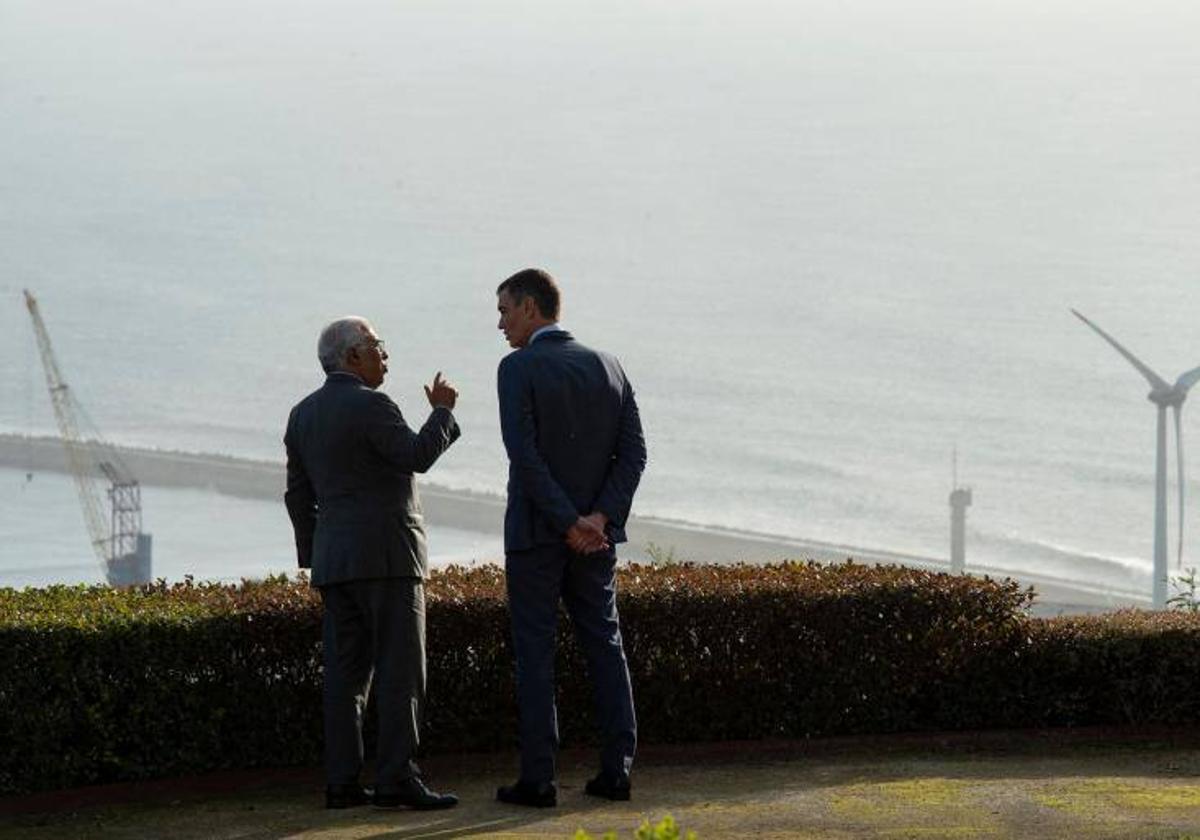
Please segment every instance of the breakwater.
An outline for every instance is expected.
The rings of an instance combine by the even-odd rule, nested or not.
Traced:
[[[708,562],[763,562],[806,558],[835,562],[852,556],[865,562],[893,562],[935,569],[947,567],[946,561],[897,553],[869,552],[849,547],[697,525],[635,515],[627,527],[632,555],[648,556],[652,552],[688,560]],[[202,489],[238,497],[282,501],[285,484],[285,468],[282,462],[255,460],[217,454],[185,452],[125,446],[115,448],[142,485]],[[447,488],[422,478],[419,490],[427,521],[432,525],[486,533],[499,533],[502,528],[505,500],[502,496]],[[56,437],[0,434],[0,465],[14,468],[67,473],[68,467],[62,441]]]

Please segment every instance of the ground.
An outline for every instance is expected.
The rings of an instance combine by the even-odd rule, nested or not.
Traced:
[[[1110,730],[911,735],[805,741],[645,747],[639,758],[632,803],[608,803],[583,796],[582,788],[593,767],[591,750],[567,750],[562,757],[559,808],[532,811],[494,802],[495,786],[509,782],[516,759],[510,755],[441,756],[425,762],[433,786],[456,791],[464,801],[452,812],[323,811],[320,776],[315,769],[229,773],[164,782],[91,788],[0,800],[0,837],[9,838],[315,838],[322,840],[402,838],[572,838],[580,827],[596,837],[611,830],[628,839],[641,821],[671,814],[683,828],[695,830],[701,838],[1079,838],[1200,838],[1200,731]]]

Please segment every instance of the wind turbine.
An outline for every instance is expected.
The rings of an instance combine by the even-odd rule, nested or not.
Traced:
[[[1200,366],[1182,374],[1172,386],[1103,330],[1076,310],[1071,309],[1072,313],[1097,333],[1138,370],[1150,384],[1152,389],[1147,398],[1158,407],[1157,419],[1156,479],[1153,584],[1153,609],[1164,609],[1166,605],[1167,563],[1166,441],[1166,408],[1173,409],[1176,440],[1179,515],[1178,558],[1177,563],[1181,568],[1184,525],[1184,462],[1181,427],[1181,409],[1189,390],[1200,378]]]

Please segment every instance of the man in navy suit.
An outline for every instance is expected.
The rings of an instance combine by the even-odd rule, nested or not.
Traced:
[[[614,800],[630,799],[630,772],[636,746],[636,723],[630,679],[617,615],[614,544],[625,541],[624,527],[646,460],[646,450],[634,392],[615,357],[585,347],[559,326],[560,292],[552,276],[539,269],[526,269],[505,280],[497,289],[499,327],[514,350],[501,361],[497,374],[502,437],[510,463],[504,533],[508,598],[512,621],[519,712],[520,776],[515,784],[499,788],[497,798],[503,802],[542,807],[556,805],[555,759],[558,737],[554,690],[555,637],[559,602],[565,603],[588,664],[602,736],[600,773],[586,784],[587,794]]]
[[[299,566],[311,569],[311,582],[320,592],[324,607],[324,722],[327,808],[343,808],[370,803],[383,808],[441,809],[455,806],[457,797],[428,789],[414,760],[424,708],[426,687],[424,579],[428,577],[425,531],[413,473],[425,473],[461,434],[453,413],[458,391],[438,373],[425,391],[432,411],[418,432],[409,428],[396,404],[380,390],[389,357],[371,325],[360,317],[335,320],[321,332],[317,354],[326,374],[325,383],[292,409],[286,430],[287,474],[286,505],[294,526]],[[363,762],[362,717],[373,681],[378,712],[378,750],[374,792],[358,784]]]

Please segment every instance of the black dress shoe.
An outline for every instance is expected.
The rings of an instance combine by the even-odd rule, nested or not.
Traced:
[[[542,808],[557,806],[557,789],[553,782],[534,784],[519,780],[515,784],[498,788],[496,797],[498,801],[511,804]]]
[[[372,793],[371,789],[364,789],[360,784],[345,784],[341,785],[330,785],[326,787],[325,805],[326,809],[342,809],[366,805],[371,801]]]
[[[372,801],[375,807],[385,809],[393,809],[405,807],[417,810],[435,810],[452,808],[458,804],[458,797],[452,794],[443,794],[430,790],[420,778],[415,776],[401,782],[395,791],[383,792],[375,792]]]
[[[628,777],[617,779],[602,773],[588,781],[585,787],[585,794],[614,801],[629,801],[631,797],[631,785]]]

